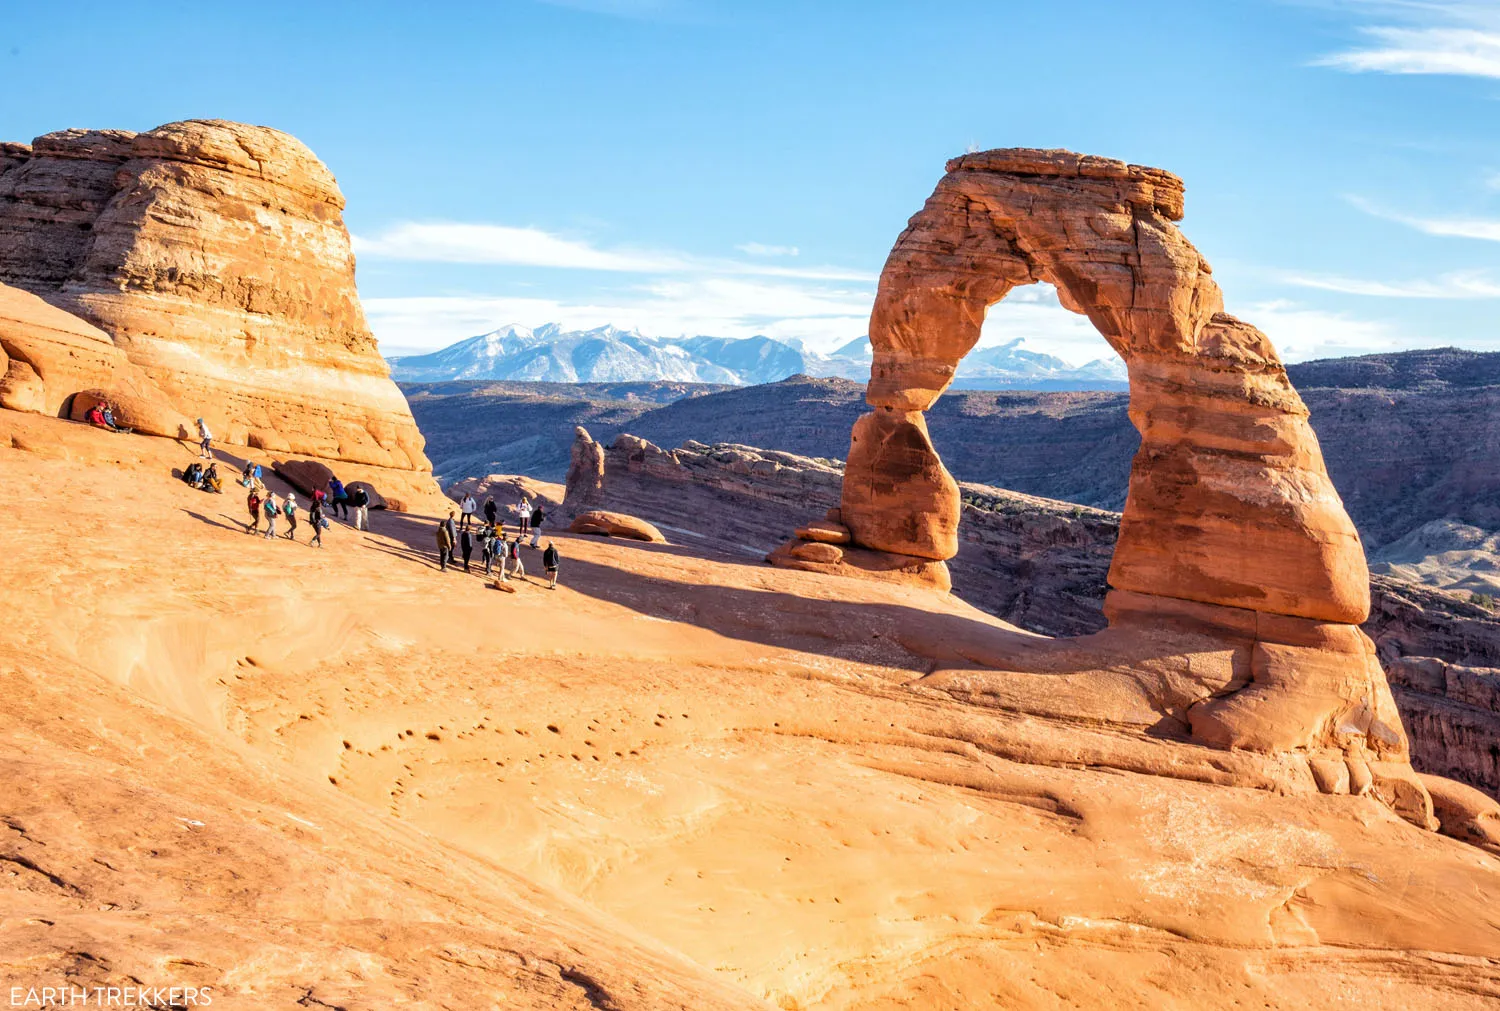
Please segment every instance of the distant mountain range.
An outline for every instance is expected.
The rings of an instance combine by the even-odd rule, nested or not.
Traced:
[[[796,374],[867,381],[872,355],[868,338],[862,336],[825,355],[804,348],[799,341],[766,337],[730,338],[699,336],[684,338],[654,338],[608,325],[584,331],[569,331],[554,323],[533,329],[513,324],[459,342],[431,354],[390,357],[393,378],[402,382],[443,382],[461,380],[596,383],[669,381],[745,386],[779,381]],[[1024,350],[1019,340],[974,350],[960,365],[955,387],[972,389],[1119,390],[1127,387],[1123,362],[1098,360],[1076,368],[1055,356]]]

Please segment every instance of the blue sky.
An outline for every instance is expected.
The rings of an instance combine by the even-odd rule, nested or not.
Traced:
[[[275,126],[299,136],[332,167],[346,195],[365,307],[386,352],[436,346],[507,323],[634,326],[651,335],[772,333],[827,348],[863,334],[877,274],[893,240],[957,152],[997,146],[1058,146],[1169,168],[1188,182],[1185,232],[1214,266],[1230,311],[1263,328],[1289,359],[1444,344],[1500,349],[1500,3],[1377,0],[1051,3],[726,0],[502,0],[430,10],[415,4],[11,3],[0,29],[0,137],[23,140],[65,126],[147,129],[178,118],[221,117]],[[992,309],[986,341],[1015,337],[1076,362],[1110,353],[1088,324],[1033,287]]]

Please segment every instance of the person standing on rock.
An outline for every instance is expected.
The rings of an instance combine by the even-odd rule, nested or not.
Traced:
[[[487,522],[490,527],[494,527],[496,523],[498,511],[498,507],[492,495],[487,497],[483,506],[483,511]]]
[[[453,511],[450,510],[447,519],[439,523],[436,533],[436,539],[439,555],[440,571],[446,571],[449,562],[452,558],[455,540],[454,531]]]
[[[369,495],[364,487],[354,487],[350,495],[351,501],[355,508],[355,524],[356,530],[369,531]]]
[[[532,537],[529,546],[533,549],[538,548],[541,535],[541,529],[547,514],[542,506],[538,504],[531,516]]]
[[[328,482],[330,494],[331,511],[342,514],[342,518],[347,521],[349,517],[348,511],[349,499],[344,484],[335,477],[331,477]]]
[[[308,519],[313,531],[310,541],[310,546],[322,547],[321,535],[326,522],[324,515],[323,499],[320,494],[315,494],[312,504],[308,512]]]
[[[195,419],[200,443],[200,458],[212,460],[211,444],[213,436],[204,419],[200,417]]]
[[[286,495],[282,507],[282,512],[288,522],[288,529],[285,536],[290,540],[295,540],[295,532],[297,524],[296,516],[297,504],[294,493],[290,490]]]
[[[528,532],[533,510],[530,501],[523,495],[520,500],[517,507],[517,511],[519,519],[519,533],[522,538]]]
[[[272,493],[267,496],[262,506],[267,522],[266,530],[263,536],[267,539],[274,539],[276,519],[280,511],[275,495]]]
[[[550,580],[548,589],[555,589],[557,584],[560,560],[558,551],[553,541],[549,539],[543,552],[542,560],[544,568]]]
[[[525,579],[525,570],[521,555],[522,536],[518,533],[516,539],[507,546],[508,556],[512,569],[512,575],[521,579]]]
[[[473,520],[478,507],[476,502],[472,495],[466,492],[460,504],[461,516],[459,525],[460,529],[468,529]]]
[[[459,540],[460,551],[464,559],[463,566],[466,573],[470,572],[470,562],[474,547],[474,541],[473,532],[468,528],[461,529]]]
[[[252,484],[248,493],[246,503],[251,519],[246,531],[253,534],[259,531],[259,525],[262,501],[259,490]]]

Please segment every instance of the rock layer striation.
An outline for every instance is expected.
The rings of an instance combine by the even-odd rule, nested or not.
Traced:
[[[183,416],[204,417],[220,441],[276,453],[293,453],[404,472],[429,485],[422,438],[379,353],[357,297],[350,239],[341,216],[344,200],[331,173],[301,141],[273,129],[215,120],[170,123],[144,133],[68,130],[39,137],[31,146],[7,144],[0,159],[0,281],[33,293],[99,328]],[[62,385],[43,394],[48,402],[73,391]]]

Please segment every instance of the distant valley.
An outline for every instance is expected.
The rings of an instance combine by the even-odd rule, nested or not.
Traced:
[[[512,324],[456,343],[432,354],[395,356],[389,359],[396,381],[425,383],[464,380],[491,380],[564,383],[685,382],[741,386],[776,382],[796,375],[867,380],[872,351],[867,337],[856,338],[826,355],[807,349],[799,341],[757,336],[742,339],[701,336],[674,339],[649,337],[608,325],[584,331],[569,331],[554,323],[534,329]],[[1100,359],[1075,368],[1056,356],[1025,350],[1020,340],[975,349],[960,366],[956,387],[977,389],[1124,390],[1127,385],[1123,364],[1117,359]]]
[[[1485,530],[1500,529],[1500,355],[1443,349],[1310,362],[1288,367],[1308,406],[1333,478],[1378,564],[1380,549],[1430,521],[1447,518]],[[442,480],[507,471],[558,481],[565,475],[574,426],[582,424],[605,443],[625,431],[671,449],[690,439],[707,443],[730,442],[838,460],[847,454],[850,425],[866,408],[862,381],[801,376],[771,384],[743,387],[681,383],[604,384],[454,383],[403,385]],[[1137,435],[1128,418],[1126,393],[1106,391],[992,391],[950,390],[928,414],[930,429],[949,469],[960,479],[1107,509],[1121,509]]]

